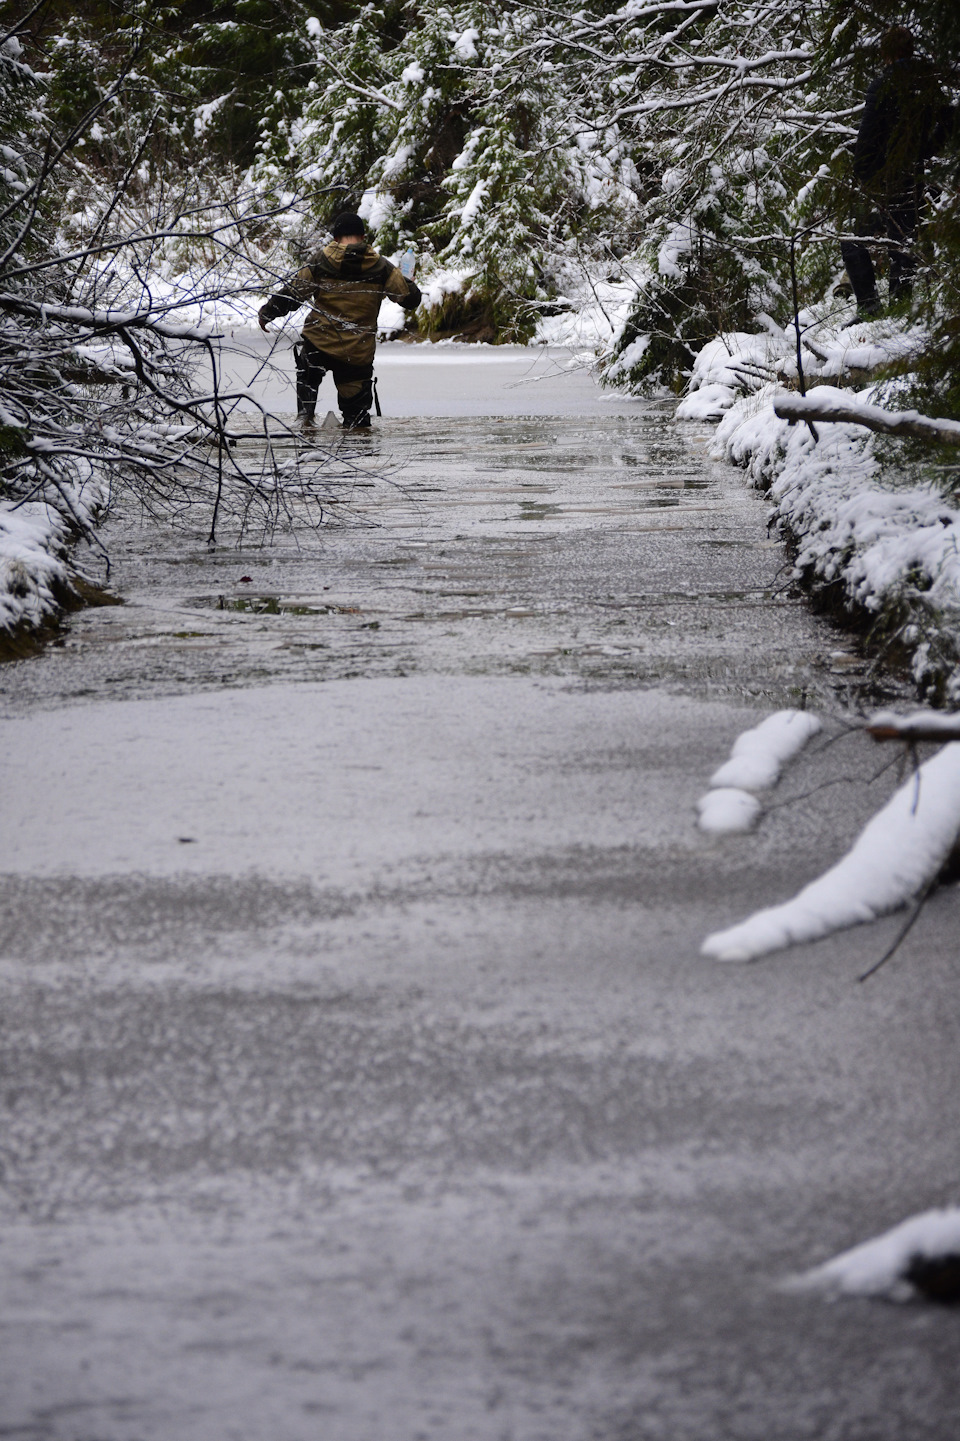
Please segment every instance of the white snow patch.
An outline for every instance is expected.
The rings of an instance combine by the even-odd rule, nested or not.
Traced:
[[[415,152],[415,148],[412,144],[400,145],[397,150],[388,160],[383,169],[382,176],[384,181],[394,180],[399,176]],[[393,202],[391,197],[391,207]]]
[[[772,714],[757,726],[742,733],[734,744],[730,759],[714,773],[710,781],[711,787],[734,787],[747,791],[766,789],[776,785],[784,764],[799,752],[822,728],[820,720],[810,712],[788,709]]]
[[[395,202],[393,196],[384,190],[368,189],[362,196],[357,212],[371,230],[376,231],[390,219],[395,209]]]
[[[756,797],[742,789],[730,787],[719,787],[708,792],[697,802],[700,828],[707,832],[719,834],[724,833],[746,832],[752,828],[760,814],[761,806]]]
[[[210,102],[199,106],[195,112],[194,119],[194,134],[198,139],[204,135],[217,113],[231,97],[232,92],[228,92],[216,98]]]
[[[387,337],[404,331],[407,313],[398,303],[387,297],[382,302],[379,310],[377,326],[378,334]]]
[[[706,344],[695,357],[688,385],[688,392],[675,414],[681,420],[715,419],[745,393],[756,392],[774,380],[797,380],[796,332],[791,324],[784,330],[766,314],[758,314],[757,322],[766,326],[765,333],[726,332]],[[845,330],[834,312],[825,309],[822,316],[815,311],[801,312],[801,358],[806,383],[841,378],[843,374],[869,372],[915,353],[925,340],[919,327],[904,331],[893,321],[879,321]]]
[[[772,405],[785,391],[775,383],[735,402],[717,428],[711,454],[744,466],[755,485],[768,491],[776,518],[797,543],[794,575],[826,583],[841,581],[848,600],[873,613],[911,601],[909,624],[900,637],[914,651],[913,674],[919,684],[936,674],[944,681],[948,699],[960,699],[960,672],[953,638],[960,632],[960,511],[931,483],[885,485],[872,434],[854,424],[834,423],[819,426],[816,442],[808,426],[776,417]],[[808,390],[808,397],[826,403],[850,394],[825,385]]]
[[[732,386],[717,382],[712,382],[700,386],[680,402],[675,413],[675,418],[682,420],[716,420],[735,403],[736,393]],[[629,364],[635,364],[641,358],[638,354]],[[649,337],[644,337],[645,341],[649,342]]]
[[[437,267],[417,279],[423,298],[423,305],[428,309],[440,306],[448,295],[466,292],[474,275],[472,270]]]
[[[682,279],[684,273],[680,263],[690,254],[692,242],[692,231],[689,224],[682,224],[673,227],[658,251],[657,264],[660,275],[669,279]]]
[[[793,944],[820,939],[837,930],[876,919],[916,897],[940,869],[960,834],[960,741],[945,746],[896,792],[884,808],[869,822],[848,854],[789,902],[760,911],[742,923],[706,938],[701,953],[721,961],[748,961]]]
[[[636,283],[626,271],[621,277],[583,276],[567,275],[564,282],[564,295],[571,308],[560,314],[542,317],[538,322],[534,343],[591,348],[595,352],[606,351],[631,307],[636,294]],[[650,342],[645,335],[629,348],[635,358],[628,360],[626,352],[619,359],[633,365]]]
[[[60,516],[44,503],[27,503],[14,508],[8,501],[0,504],[0,630],[11,631],[19,625],[37,626],[57,612],[58,606],[53,591],[53,585],[68,583],[68,569],[57,556],[67,542],[67,528]]]
[[[697,802],[700,828],[716,834],[747,831],[754,825],[761,812],[761,805],[750,792],[770,788],[777,783],[784,764],[801,750],[810,738],[821,730],[821,721],[809,712],[787,709],[773,714],[756,726],[742,733],[734,743],[730,759],[714,773],[710,781],[711,790]]]
[[[468,227],[474,220],[481,210],[484,198],[489,188],[489,182],[482,177],[475,184],[467,200],[460,213],[462,227]]]
[[[906,1279],[906,1273],[914,1259],[933,1259],[960,1254],[960,1206],[928,1210],[910,1218],[880,1236],[852,1248],[787,1283],[789,1290],[822,1290],[836,1294],[885,1297],[896,1300],[910,1299],[917,1293]]]
[[[455,54],[462,60],[471,60],[477,57],[476,43],[480,38],[480,31],[475,28],[468,28],[455,41],[453,46]]]

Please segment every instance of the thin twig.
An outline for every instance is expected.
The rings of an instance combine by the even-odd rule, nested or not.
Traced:
[[[862,983],[878,972],[893,956],[904,941],[917,920],[929,896],[937,884],[936,875],[926,885],[915,899],[911,913],[892,944],[879,960],[858,977],[858,982]]]

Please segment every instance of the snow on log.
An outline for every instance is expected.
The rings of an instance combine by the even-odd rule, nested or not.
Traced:
[[[949,743],[901,787],[883,809],[868,823],[851,850],[837,864],[786,903],[759,911],[742,923],[707,937],[700,952],[722,962],[745,962],[794,944],[820,939],[837,930],[873,920],[896,909],[921,894],[945,863],[960,833],[960,742]]]
[[[956,1287],[960,1269],[960,1207],[949,1207],[925,1212],[910,1218],[882,1235],[854,1247],[787,1283],[788,1290],[821,1290],[828,1293],[867,1296],[880,1296],[896,1300],[908,1300],[919,1294],[943,1301],[960,1299]]]
[[[960,446],[960,421],[925,416],[914,410],[895,412],[861,400],[855,395],[830,386],[818,386],[808,391],[806,395],[786,394],[777,397],[774,403],[775,414],[782,419],[793,421],[818,421],[854,423],[875,431],[897,435],[908,434],[933,442]]]

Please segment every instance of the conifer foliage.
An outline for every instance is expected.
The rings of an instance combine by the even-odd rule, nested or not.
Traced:
[[[612,8],[591,3],[571,15],[542,0],[491,5],[481,0],[193,0],[179,6],[148,0],[94,0],[79,11],[64,0],[47,0],[27,26],[53,129],[64,135],[96,106],[98,117],[79,134],[55,192],[46,187],[43,207],[66,244],[85,242],[107,214],[130,226],[163,216],[164,237],[140,263],[170,273],[231,263],[210,218],[237,224],[232,254],[269,286],[321,239],[334,210],[355,207],[367,220],[374,245],[394,256],[411,244],[419,251],[426,299],[417,321],[424,333],[526,339],[540,317],[577,300],[621,261],[637,289],[633,303],[620,317],[605,360],[611,383],[682,389],[696,349],[719,332],[786,323],[795,303],[828,302],[843,279],[837,238],[850,228],[854,185],[849,161],[867,84],[878,67],[878,38],[890,23],[907,24],[946,101],[956,100],[959,13],[951,0],[866,0],[854,8],[840,0],[631,0]],[[960,347],[956,128],[934,165],[919,246],[923,263],[913,309],[935,339],[920,370],[932,403],[952,406]]]
[[[539,43],[540,16],[525,7],[496,10],[480,5],[452,6],[421,0],[399,9],[365,5],[347,24],[331,31],[314,19],[307,22],[316,64],[300,119],[266,136],[260,173],[277,185],[290,184],[294,175],[340,190],[344,206],[357,207],[370,224],[375,241],[389,253],[414,240],[450,276],[449,301],[426,319],[427,325],[474,324],[475,330],[496,339],[529,333],[539,307],[555,294],[551,271],[567,240],[597,208],[589,155],[569,121],[563,69]]]

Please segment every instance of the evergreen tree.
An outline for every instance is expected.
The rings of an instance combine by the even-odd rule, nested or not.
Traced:
[[[852,137],[843,96],[835,78],[813,89],[814,59],[819,34],[813,9],[784,0],[745,6],[723,1],[710,7],[690,3],[686,19],[643,18],[618,41],[636,57],[629,96],[617,98],[618,82],[610,86],[611,106],[632,139],[638,169],[643,177],[641,258],[646,262],[646,279],[616,344],[610,378],[640,386],[682,388],[695,352],[718,332],[760,328],[755,316],[766,311],[787,320],[792,296],[791,260],[810,223],[810,181],[825,157]],[[831,277],[827,252],[822,248],[804,253],[800,266],[808,292],[821,291]]]
[[[915,38],[918,72],[923,81],[914,97],[920,110],[940,106],[936,153],[927,163],[916,247],[920,263],[911,314],[924,324],[929,338],[920,355],[907,362],[911,377],[904,398],[933,414],[960,416],[960,111],[956,105],[960,86],[960,9],[950,0],[917,0],[903,7],[888,0],[866,0],[852,11],[834,0],[828,11],[829,38],[822,51],[823,68],[843,68],[858,99],[881,68],[880,39],[889,26],[905,26]],[[842,167],[838,201],[848,199],[853,184],[847,166]]]
[[[529,335],[539,306],[549,303],[555,287],[550,272],[556,256],[591,211],[590,188],[596,168],[589,144],[580,145],[569,123],[562,73],[539,40],[539,16],[532,10],[490,12],[478,4],[451,6],[420,0],[401,9],[366,6],[351,22],[332,31],[311,22],[317,72],[307,87],[307,102],[299,122],[270,124],[258,173],[275,186],[292,186],[296,177],[323,192],[317,220],[330,213],[330,191],[365,215],[378,246],[392,253],[414,240],[442,268],[458,272],[461,280],[423,321],[430,328],[467,330],[493,339]]]

